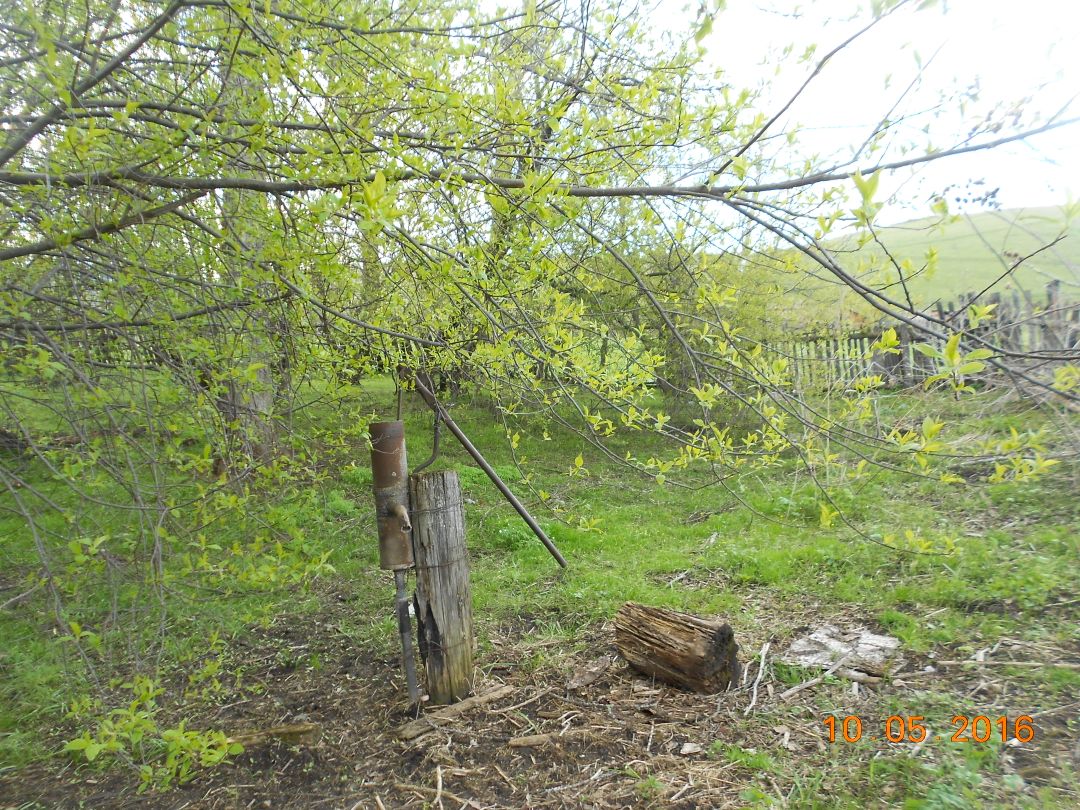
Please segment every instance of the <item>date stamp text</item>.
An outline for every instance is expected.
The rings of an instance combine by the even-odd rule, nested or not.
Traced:
[[[873,727],[869,720],[866,724],[856,715],[839,716],[829,715],[822,719],[830,743],[855,743],[863,739],[865,734],[870,740],[894,743],[921,743],[929,739],[944,740],[961,743],[986,743],[996,739],[1006,743],[1012,740],[1026,744],[1034,739],[1035,729],[1032,717],[1027,715],[1014,717],[1000,716],[993,718],[983,715],[972,716],[956,715],[951,719],[952,733],[931,734],[924,716],[914,715],[910,716],[892,715],[886,718],[881,728]]]

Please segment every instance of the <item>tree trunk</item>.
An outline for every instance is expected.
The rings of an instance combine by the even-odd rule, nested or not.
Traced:
[[[227,413],[223,413],[231,453],[239,448],[248,457],[262,463],[269,463],[277,453],[277,427],[274,416],[276,393],[273,371],[275,364],[271,335],[274,327],[269,311],[263,306],[249,308],[250,327],[237,343],[247,342],[233,362],[256,367],[251,379],[231,379],[226,386]],[[265,240],[259,224],[265,220],[267,203],[262,194],[238,189],[225,189],[222,194],[222,231],[233,239],[235,253],[227,260],[234,265],[229,272],[231,282],[237,284],[244,278],[240,265],[259,262]],[[226,112],[241,117],[250,102],[262,89],[244,75],[235,64],[230,66],[223,83],[221,103]],[[228,163],[231,170],[239,174],[258,162],[247,147],[238,145],[230,150],[234,153]],[[226,126],[226,130],[239,135],[235,128]],[[236,54],[234,60],[244,59]]]

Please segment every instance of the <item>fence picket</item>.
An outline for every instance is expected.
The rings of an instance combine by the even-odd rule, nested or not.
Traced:
[[[1064,353],[1063,357],[1033,361],[1032,365],[1042,374],[1051,373],[1062,363],[1076,360],[1080,352],[1080,301],[1063,301],[1060,281],[1054,281],[1047,285],[1044,297],[1014,290],[1008,296],[996,292],[979,300],[975,292],[959,296],[955,301],[938,301],[933,306],[934,315],[947,323],[950,331],[963,331],[995,342],[1006,352],[1026,353],[1043,351]],[[788,360],[792,384],[798,390],[817,390],[850,385],[862,377],[879,373],[887,385],[911,386],[920,384],[937,370],[934,360],[914,350],[915,342],[937,342],[923,338],[916,329],[902,323],[895,326],[900,342],[899,353],[871,353],[871,345],[890,324],[883,322],[875,326],[852,330],[838,329],[831,333],[812,332],[803,338],[784,342],[772,350]],[[997,304],[991,316],[974,327],[970,326],[970,305],[976,302]]]

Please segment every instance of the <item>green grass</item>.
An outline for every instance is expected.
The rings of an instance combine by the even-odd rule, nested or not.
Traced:
[[[734,618],[743,636],[784,640],[809,623],[853,616],[901,639],[906,654],[962,659],[1007,638],[1068,649],[1077,643],[1075,625],[1045,612],[1080,589],[1080,499],[1075,498],[1075,469],[1066,463],[1038,482],[950,486],[883,470],[854,484],[833,481],[834,499],[870,540],[843,529],[821,527],[817,489],[795,463],[700,490],[658,485],[604,459],[582,440],[552,431],[548,440],[536,419],[509,423],[522,436],[516,454],[528,482],[515,465],[499,420],[479,401],[459,407],[455,414],[466,432],[527,502],[571,564],[562,571],[464,452],[446,436],[434,468],[457,469],[466,496],[474,605],[481,656],[495,656],[522,670],[560,670],[588,632],[629,600]],[[359,445],[313,479],[256,493],[242,509],[258,520],[228,518],[208,531],[217,547],[253,550],[253,537],[270,529],[304,560],[326,552],[335,571],[320,576],[348,581],[356,597],[356,612],[339,629],[372,654],[395,654],[390,579],[377,570],[368,451]],[[978,807],[979,797],[1008,791],[1000,766],[971,749],[944,749],[933,759],[915,761],[899,752],[875,758],[864,748],[836,750],[812,760],[720,739],[710,753],[750,775],[765,775],[784,787],[790,807],[865,807],[869,797],[893,796],[898,807]],[[0,760],[10,769],[53,754],[41,732],[61,721],[80,668],[70,648],[50,630],[47,601],[37,601],[34,609],[0,612],[0,632],[5,640],[0,687]],[[170,593],[169,629],[162,659],[166,674],[205,672],[212,633],[228,642],[271,616],[320,611],[320,600],[300,580],[216,584]],[[978,394],[962,405],[945,396],[887,397],[881,408],[894,416],[919,406],[959,420],[962,433],[1004,434],[1014,425],[1030,427],[1031,416],[984,405]],[[1000,671],[1034,709],[1067,701],[1080,686],[1076,669],[1049,667]],[[9,538],[1,553],[9,581],[36,569],[34,546],[18,514],[2,512],[0,533]],[[111,593],[90,591],[72,598],[66,610],[88,628],[105,626]],[[951,540],[949,554],[904,554],[873,541],[908,529],[933,541]],[[430,416],[412,402],[405,413],[410,457],[416,463],[430,452]],[[927,693],[892,710],[941,717],[962,709],[955,696]],[[364,412],[392,418],[392,392],[385,381],[372,381],[356,391]],[[489,640],[498,627],[524,620],[532,630],[516,651],[494,650]],[[100,666],[121,672],[132,664],[124,649],[141,649],[131,638],[107,638]],[[757,780],[744,791],[747,805],[765,806],[780,799],[767,782]],[[127,519],[103,509],[93,515],[100,526],[122,535]],[[772,672],[780,684],[798,684],[810,673],[779,666]],[[613,444],[644,456],[651,438],[636,436]],[[32,479],[59,499],[70,498],[39,469]],[[643,779],[642,800],[656,800],[665,786]],[[138,629],[152,639],[158,630],[156,615],[148,614]],[[307,418],[330,427],[338,416],[328,408]],[[121,591],[131,605],[147,594],[144,590]],[[49,517],[48,531],[64,532],[63,520]],[[751,737],[760,733],[753,718],[740,730]],[[584,456],[583,472],[570,476],[578,452]],[[828,783],[831,799],[823,805],[818,797]],[[542,504],[534,493],[542,489],[550,495]],[[57,564],[71,565],[61,551]]]
[[[779,766],[772,756],[765,752],[747,750],[738,745],[724,743],[718,740],[709,746],[709,755],[751,771],[762,771],[769,772],[777,770]]]

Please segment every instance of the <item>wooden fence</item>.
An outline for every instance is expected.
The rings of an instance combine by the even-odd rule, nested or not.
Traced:
[[[803,390],[820,389],[850,385],[862,377],[879,374],[888,386],[905,386],[919,384],[938,371],[935,360],[914,349],[916,343],[935,343],[909,324],[883,321],[873,326],[829,333],[818,331],[803,334],[792,340],[770,344],[768,356],[786,358],[796,389]],[[1029,356],[1019,362],[1027,368],[1052,369],[1063,363],[1080,359],[1080,301],[1065,302],[1061,292],[1061,282],[1053,281],[1037,299],[1025,292],[996,293],[980,296],[975,293],[967,294],[952,302],[940,302],[929,310],[933,316],[948,323],[946,330],[928,320],[938,331],[967,331],[1006,351],[1021,352]],[[900,340],[899,353],[874,352],[871,347],[891,325]],[[973,322],[972,301],[977,308],[995,305],[987,318]],[[976,348],[969,339],[963,351]]]

